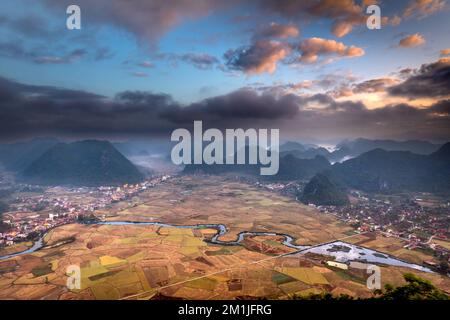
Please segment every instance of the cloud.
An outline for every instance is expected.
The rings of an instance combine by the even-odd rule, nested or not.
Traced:
[[[446,48],[448,49],[444,49],[440,51],[440,54],[443,58],[443,56],[447,56],[450,55],[450,48]]]
[[[109,59],[113,57],[114,55],[109,48],[105,47],[101,47],[103,48],[98,48],[95,53],[95,61],[100,61]]]
[[[376,79],[373,79],[362,82],[354,85],[353,89],[351,90],[355,93],[370,93],[383,92],[387,89],[386,88],[394,85],[398,83],[398,80],[393,78],[380,78]]]
[[[385,17],[382,17],[382,25],[398,26],[402,21],[402,19],[399,15],[395,15],[391,17],[383,16]]]
[[[257,40],[249,46],[234,50],[230,50],[225,53],[224,57],[226,61],[226,65],[229,69],[242,71],[248,74],[253,74],[272,73],[276,71],[277,63],[287,57],[291,51],[290,46],[284,43],[272,40]]]
[[[352,0],[339,0],[341,1],[329,0],[301,1],[295,0],[261,0],[261,6],[266,10],[280,14],[285,17],[291,19],[306,20],[311,19],[327,19],[332,21],[332,27],[331,32],[337,37],[343,37],[350,33],[355,26],[360,26],[365,24],[367,20],[365,9],[367,5],[372,4],[377,1],[365,1],[360,4],[356,1]],[[391,18],[383,17],[384,24],[398,25],[400,17],[393,17]]]
[[[297,129],[298,134],[317,139],[328,139],[332,136],[335,140],[347,137],[385,138],[408,139],[435,139],[445,141],[450,140],[450,117],[448,112],[449,106],[448,100],[439,102],[425,108],[416,108],[407,104],[395,104],[373,109],[369,109],[361,102],[348,101],[338,102],[328,95],[318,94],[304,98],[301,103],[302,108],[292,124],[288,125],[291,131]],[[285,126],[284,131],[290,131]]]
[[[219,64],[219,60],[215,57],[206,53],[187,53],[183,54],[167,53],[157,53],[153,55],[155,59],[164,60],[168,61],[172,67],[177,66],[179,62],[183,62],[189,64],[198,69],[202,70],[206,70],[211,69],[215,66]]]
[[[389,93],[394,96],[402,96],[412,98],[428,97],[430,98],[441,97],[450,95],[450,58],[442,58],[437,61],[429,64],[423,64],[419,69],[414,71],[406,80],[399,84],[388,88]]]
[[[403,38],[399,41],[398,46],[404,48],[416,47],[424,44],[425,42],[425,38],[421,35],[419,33],[415,33],[417,34],[410,35]]]
[[[186,127],[191,126],[194,120],[203,120],[206,126],[222,128],[239,126],[256,127],[260,121],[269,125],[275,120],[292,118],[298,111],[297,97],[288,95],[279,99],[272,96],[244,89],[184,106],[172,99],[170,95],[138,91],[127,91],[119,93],[112,99],[86,92],[50,87],[26,85],[2,78],[0,78],[0,136],[4,139],[11,139],[19,137],[33,137],[41,135],[49,135],[83,137],[120,137],[164,134],[167,138],[171,131],[181,126]]]
[[[243,123],[249,125],[254,121],[261,120],[272,121],[285,118],[286,119],[290,118],[298,113],[299,109],[297,96],[293,95],[285,95],[280,98],[276,98],[269,94],[258,94],[255,90],[241,89],[225,95],[209,98],[197,103],[193,103],[186,107],[168,111],[163,114],[164,117],[178,123],[190,124],[197,119],[201,119],[209,123],[213,123],[217,126],[222,128],[228,125],[237,125]]]
[[[272,23],[256,31],[254,35],[254,39],[261,39],[272,38],[284,39],[292,37],[297,37],[300,32],[297,26],[290,24],[284,24]]]
[[[33,14],[29,14],[31,15],[21,16],[14,18],[4,15],[0,17],[0,24],[21,35],[27,37],[38,37],[48,39],[53,38],[57,33],[51,29],[46,19],[40,16]]]
[[[429,110],[433,113],[437,114],[439,116],[449,116],[450,114],[450,100],[444,100],[436,102],[433,106],[431,106]]]
[[[180,59],[185,62],[194,66],[195,68],[204,70],[209,69],[210,69],[220,61],[215,57],[211,55],[207,54],[206,54],[187,53],[180,56],[179,59]]]
[[[422,19],[444,9],[445,7],[445,0],[411,0],[403,12],[403,16],[406,18],[412,17],[416,17]]]
[[[148,0],[136,0],[132,1],[114,0],[98,0],[94,2],[89,0],[79,0],[75,3],[80,6],[82,12],[88,20],[90,24],[106,24],[116,27],[122,28],[133,34],[146,45],[155,46],[157,41],[162,36],[172,28],[186,21],[202,17],[208,15],[216,10],[232,5],[236,1],[206,0],[174,0],[170,1]],[[45,0],[45,3],[57,13],[64,12],[68,5],[72,4],[73,0]]]
[[[44,86],[27,85],[0,78],[0,135],[3,140],[50,135],[64,137],[87,138],[163,137],[169,140],[170,132],[179,127],[190,128],[194,120],[202,120],[205,127],[223,128],[280,128],[282,133],[293,136],[321,139],[356,137],[414,138],[448,140],[450,135],[450,100],[441,100],[425,108],[416,108],[406,104],[389,105],[375,109],[367,109],[363,102],[355,101],[336,101],[332,96],[325,94],[304,95],[284,94],[275,96],[268,91],[260,93],[251,89],[243,89],[183,106],[172,99],[170,95],[139,91],[127,91],[119,93],[113,99],[87,92]]]
[[[139,63],[138,62],[138,66],[145,68],[153,68],[154,66],[154,64],[149,61],[143,61]]]
[[[347,46],[341,42],[336,42],[338,41],[314,37],[304,40],[299,44],[298,49],[302,55],[298,58],[300,62],[309,63],[314,63],[318,62],[320,57],[324,56],[331,57],[359,57],[365,54],[363,49],[359,47],[353,46]]]
[[[26,58],[31,56],[32,55],[29,51],[25,49],[21,41],[16,40],[14,41],[10,41],[0,42],[0,56],[11,58]]]
[[[86,50],[82,49],[75,49],[68,54],[63,56],[39,56],[34,58],[34,62],[38,64],[66,64],[71,63],[83,57],[87,54]]]
[[[335,36],[342,37],[349,33],[353,28],[354,25],[361,24],[365,22],[363,7],[357,4],[352,0],[332,1],[334,0],[305,1],[285,0],[263,0],[263,5],[267,8],[290,18],[295,17],[301,18],[305,15],[317,18],[324,18],[331,19],[333,23],[332,31]]]
[[[131,75],[135,77],[141,78],[145,78],[148,77],[148,74],[144,72],[143,72],[135,71],[137,72],[132,72]]]

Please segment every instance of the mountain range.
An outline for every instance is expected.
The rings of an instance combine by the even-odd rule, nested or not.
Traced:
[[[278,173],[272,176],[260,176],[267,180],[306,180],[311,178],[317,173],[327,169],[331,166],[330,162],[325,158],[321,156],[317,156],[311,159],[304,159],[298,158],[289,153],[284,156],[280,156]],[[248,146],[245,148],[246,162],[247,164],[215,164],[211,165],[203,164],[194,164],[186,165],[183,172],[187,174],[196,173],[217,174],[230,172],[243,174],[258,175],[260,174],[260,164],[248,164]],[[234,163],[236,163],[237,155],[236,153],[234,156]]]
[[[357,139],[340,143],[337,150],[331,152],[326,149],[313,145],[304,145],[297,142],[288,142],[280,147],[280,161],[278,174],[274,176],[265,176],[270,180],[309,180],[319,173],[324,174],[332,181],[337,182],[343,186],[373,192],[393,192],[401,190],[444,192],[450,190],[450,148],[449,143],[442,146],[422,141],[405,141]],[[142,174],[137,167],[124,156],[110,142],[93,140],[70,143],[60,143],[54,138],[40,138],[25,142],[0,145],[0,162],[7,170],[16,172],[21,181],[42,184],[58,184],[91,185],[133,183],[142,180]],[[212,174],[231,172],[259,175],[260,165],[186,165],[183,173],[202,172]],[[146,152],[141,144],[129,151]],[[338,158],[350,158],[340,163],[330,164]],[[123,149],[131,145],[127,144],[116,144]],[[157,148],[163,150],[162,145]]]
[[[139,182],[143,179],[143,175],[135,166],[107,141],[87,140],[73,143],[59,143],[48,149],[40,156],[36,159],[19,174],[19,180],[29,183],[43,185],[61,185],[84,186],[117,185],[128,183],[135,183]]]
[[[388,151],[381,149],[375,149],[367,152],[355,158],[339,163],[334,164],[326,173],[335,180],[341,182],[347,186],[353,188],[371,192],[393,192],[405,190],[437,192],[450,191],[450,143],[446,143],[439,149],[429,155],[423,155],[417,154],[407,151]]]
[[[3,144],[0,145],[0,162],[7,170],[12,171],[20,171],[24,169],[28,166],[50,148],[60,142],[54,138],[38,138],[22,142]]]
[[[298,158],[310,159],[318,155],[325,157],[331,162],[339,162],[356,157],[364,153],[374,149],[382,149],[388,151],[408,151],[417,154],[421,154],[425,155],[437,151],[441,145],[419,140],[398,141],[392,140],[372,140],[360,138],[353,140],[345,140],[336,145],[335,151],[330,151],[325,148],[308,144],[306,145],[296,142],[289,141],[279,147],[281,155],[291,154]]]

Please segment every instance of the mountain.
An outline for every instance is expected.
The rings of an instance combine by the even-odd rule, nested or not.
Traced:
[[[170,154],[171,148],[172,147],[171,143],[161,139],[147,139],[145,140],[130,140],[122,142],[113,142],[112,145],[120,152],[124,155],[128,157],[150,155],[163,155]]]
[[[349,200],[344,188],[333,181],[327,175],[319,173],[317,174],[308,182],[300,196],[300,201],[306,204],[325,205],[329,205],[340,206],[348,204]]]
[[[280,153],[283,152],[298,150],[299,151],[305,151],[306,149],[303,145],[297,142],[289,141],[280,146]]]
[[[393,140],[372,140],[360,138],[352,141],[346,141],[337,145],[338,149],[342,147],[346,147],[351,150],[351,155],[356,156],[371,150],[379,148],[388,151],[408,151],[417,154],[430,154],[438,150],[441,145],[434,144],[426,141],[416,140],[399,141]]]
[[[43,154],[46,151],[55,145],[59,142],[57,139],[51,138],[38,138],[31,140],[27,141],[0,145],[0,162],[7,170],[14,171],[20,171],[24,169]]]
[[[286,142],[280,146],[280,153],[290,151],[305,151],[308,149],[313,149],[317,148],[317,146],[313,144],[307,143],[301,143],[292,141],[288,141]]]
[[[26,182],[35,184],[50,185],[64,185],[87,186],[112,185],[118,185],[126,183],[136,183],[142,180],[143,176],[134,165],[107,141],[87,140],[68,144],[64,143],[59,143],[49,149],[33,162],[21,173],[20,178]]]
[[[450,142],[445,144],[435,152],[431,154],[431,156],[434,160],[438,162],[447,163],[447,165],[449,160],[450,162]]]
[[[329,154],[327,158],[332,162],[337,162],[347,160],[347,158],[351,158],[353,157],[353,153],[349,146],[344,145],[340,145],[338,149]]]
[[[400,141],[390,140],[372,140],[359,138],[355,140],[345,140],[338,144],[335,151],[330,152],[325,148],[312,145],[307,146],[296,142],[287,142],[280,147],[280,154],[283,156],[289,154],[291,154],[298,158],[305,159],[311,159],[318,155],[325,157],[331,162],[341,162],[358,156],[366,152],[376,149],[382,149],[388,151],[407,151],[418,154],[430,154],[438,150],[440,146],[429,142],[417,140]]]
[[[301,159],[312,159],[316,157],[317,156],[321,156],[327,158],[330,156],[330,153],[326,148],[320,147],[316,148],[309,148],[305,150],[295,150],[280,152],[281,156],[284,156],[289,154]]]
[[[331,166],[328,160],[320,155],[312,159],[300,159],[290,154],[288,154],[280,157],[279,170],[277,174],[272,176],[261,176],[261,178],[272,180],[305,180],[309,179],[317,173],[327,169]],[[218,174],[231,172],[235,173],[255,175],[260,175],[260,164],[253,165],[249,164],[248,157],[248,146],[245,150],[246,158],[246,164],[239,165],[235,164],[231,165],[225,164],[212,164],[214,165],[201,164],[197,165],[193,164],[185,166],[183,172],[187,174],[197,173]],[[236,164],[236,153],[234,157]]]
[[[329,162],[326,158],[321,156],[317,156],[312,159],[299,159],[292,155],[287,155],[280,158],[280,163],[279,170],[277,174],[268,178],[275,180],[308,180],[316,174],[327,169],[331,166]]]
[[[372,150],[352,159],[339,163],[334,164],[327,173],[327,175],[349,187],[371,192],[388,192],[408,190],[413,191],[424,191],[435,192],[450,191],[450,143],[447,143],[435,152],[429,155],[421,155],[412,153],[408,151],[387,151],[380,149]]]

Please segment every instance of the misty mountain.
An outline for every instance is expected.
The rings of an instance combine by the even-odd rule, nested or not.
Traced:
[[[277,174],[273,176],[268,176],[269,179],[276,180],[308,180],[316,174],[331,167],[331,164],[326,158],[321,156],[317,156],[311,159],[301,159],[296,157],[292,155],[287,155],[280,158],[280,163],[279,170]]]
[[[281,145],[280,146],[280,153],[284,152],[293,151],[305,151],[308,149],[314,149],[318,147],[317,145],[306,143],[301,143],[293,141],[288,141]]]
[[[340,182],[349,187],[370,192],[391,192],[407,190],[414,191],[427,191],[431,192],[450,191],[450,143],[447,143],[435,152],[429,155],[423,155],[417,154],[407,151],[388,151],[380,149],[372,150],[352,159],[339,163],[335,164],[325,173],[330,177]]]
[[[389,140],[373,140],[360,138],[355,140],[345,140],[338,144],[335,151],[331,152],[325,148],[312,145],[305,145],[295,142],[288,141],[280,147],[280,154],[283,156],[289,154],[302,159],[312,159],[319,155],[325,157],[331,162],[340,162],[350,158],[356,157],[366,152],[376,149],[382,149],[388,151],[409,151],[416,154],[430,154],[439,149],[440,145],[429,143],[431,142],[416,140],[401,141]]]
[[[317,173],[329,168],[331,165],[327,159],[321,156],[317,156],[312,159],[300,159],[290,154],[284,156],[280,156],[279,169],[278,174],[271,176],[260,176],[260,164],[249,164],[248,153],[249,149],[247,145],[245,149],[246,158],[245,159],[246,164],[215,164],[211,165],[203,164],[196,164],[186,165],[182,173],[190,174],[195,173],[217,174],[228,173],[236,173],[253,175],[270,180],[305,180],[309,179]],[[236,163],[237,155],[235,152],[234,159],[234,163]]]
[[[416,140],[399,141],[391,140],[372,140],[360,138],[355,140],[349,141],[344,141],[337,145],[337,149],[344,148],[349,150],[347,155],[356,156],[374,149],[382,149],[388,151],[408,151],[417,154],[430,154],[438,150],[441,145],[431,143],[426,141]]]
[[[158,154],[161,155],[169,155],[172,145],[173,144],[169,141],[154,139],[149,139],[147,140],[131,140],[123,142],[113,142],[112,145],[120,152],[124,155],[128,157],[141,156],[146,156]]]
[[[46,151],[38,158],[29,165],[20,175],[20,179],[29,183],[45,185],[64,185],[87,186],[112,185],[118,185],[128,183],[136,183],[142,180],[143,176],[135,166],[107,141],[87,140],[73,143],[58,143]]]
[[[309,148],[305,150],[301,151],[302,150],[297,150],[285,151],[280,153],[281,156],[290,155],[292,155],[298,158],[303,159],[312,159],[316,157],[316,156],[320,156],[324,157],[328,159],[330,157],[330,153],[326,148],[320,147],[316,147],[318,148]]]
[[[27,141],[0,145],[0,162],[7,170],[14,171],[20,171],[24,169],[28,166],[45,152],[52,147],[56,145],[59,141],[54,138],[38,138],[31,140]]]
[[[306,149],[303,145],[297,142],[289,141],[280,146],[280,153],[283,152],[294,151],[298,150],[299,151],[305,151]]]
[[[324,174],[319,173],[314,176],[306,185],[303,191],[299,196],[299,200],[306,204],[325,205],[330,205],[339,206],[348,204],[349,200],[344,187],[340,185],[334,181],[328,176]]]

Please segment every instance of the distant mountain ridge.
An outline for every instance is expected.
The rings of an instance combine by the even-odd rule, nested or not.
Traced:
[[[349,187],[371,192],[387,192],[404,190],[437,192],[450,191],[450,143],[446,143],[440,149],[429,155],[421,155],[412,153],[408,151],[387,151],[380,149],[372,150],[352,159],[339,163],[334,164],[327,172],[329,176]]]
[[[306,146],[298,142],[289,141],[280,146],[280,154],[283,156],[289,154],[291,154],[298,158],[307,159],[311,159],[318,155],[325,157],[332,162],[339,162],[351,158],[356,157],[366,152],[376,149],[382,149],[388,151],[409,151],[413,153],[425,155],[430,154],[438,150],[441,146],[441,145],[419,140],[398,141],[394,140],[374,140],[359,138],[354,140],[344,140],[336,146],[335,150],[331,152],[325,148],[312,145]]]
[[[438,144],[434,144],[427,141],[417,140],[395,141],[397,140],[373,140],[367,139],[359,138],[354,140],[342,142],[335,147],[338,149],[344,147],[348,148],[352,156],[356,156],[374,149],[382,149],[388,151],[408,151],[416,154],[420,154],[427,155],[432,153],[438,150],[442,145]]]
[[[64,185],[85,186],[118,185],[128,183],[136,183],[142,180],[143,176],[135,166],[107,141],[89,140],[70,143],[58,143],[46,151],[21,172],[20,179],[29,183],[47,185]]]
[[[280,157],[279,162],[279,169],[278,173],[272,176],[261,176],[262,178],[270,180],[294,180],[298,179],[303,180],[307,180],[314,176],[317,173],[329,168],[331,165],[327,159],[321,156],[317,156],[311,159],[301,159],[289,154]],[[194,164],[186,165],[183,171],[184,174],[201,173],[212,174],[235,173],[254,175],[260,175],[260,164],[248,164],[248,155],[249,149],[247,145],[245,149],[246,161],[247,164],[214,164],[210,165],[206,164]],[[237,154],[234,154],[234,163],[236,163]]]
[[[55,145],[60,142],[54,138],[36,138],[28,141],[4,144],[0,144],[0,163],[8,170],[17,172],[23,170],[35,160],[40,157],[43,153]]]

